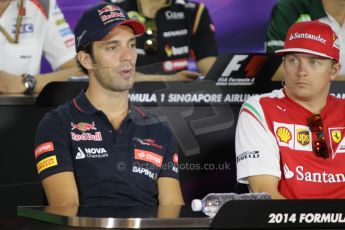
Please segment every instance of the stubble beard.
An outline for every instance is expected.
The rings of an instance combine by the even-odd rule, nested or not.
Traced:
[[[118,92],[127,91],[131,89],[133,87],[134,83],[134,75],[128,79],[123,78],[118,74],[119,68],[114,67],[106,70],[96,70],[95,73],[95,78],[100,85],[104,88],[111,91]]]

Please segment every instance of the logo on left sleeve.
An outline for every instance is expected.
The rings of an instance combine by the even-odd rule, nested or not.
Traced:
[[[40,173],[44,170],[54,166],[58,165],[57,159],[55,155],[53,156],[51,156],[44,159],[37,163],[37,169],[38,173]]]
[[[47,152],[51,152],[54,151],[54,145],[52,141],[48,142],[46,142],[39,145],[35,148],[35,158],[36,158],[42,154]]]

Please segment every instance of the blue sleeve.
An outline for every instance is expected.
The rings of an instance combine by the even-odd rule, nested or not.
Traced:
[[[171,177],[176,179],[179,180],[179,165],[178,161],[179,157],[179,152],[177,143],[175,138],[173,134],[169,128],[167,130],[169,134],[167,140],[165,156],[163,160],[161,171],[159,175],[159,177]]]
[[[73,164],[73,160],[71,156],[70,147],[70,143],[69,132],[65,130],[66,124],[60,119],[52,112],[46,115],[39,124],[36,131],[35,142],[35,149],[34,153],[35,157],[35,162],[39,178],[41,181],[45,178],[54,174],[66,171],[74,171]]]

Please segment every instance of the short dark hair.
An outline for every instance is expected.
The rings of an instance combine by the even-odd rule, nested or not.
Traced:
[[[81,50],[78,51],[83,51],[89,54],[92,60],[93,60],[93,42],[92,42],[90,43],[89,43],[85,46],[79,49]],[[76,57],[78,65],[81,69],[83,73],[86,73],[84,74],[88,75],[88,70],[82,65],[77,57]]]

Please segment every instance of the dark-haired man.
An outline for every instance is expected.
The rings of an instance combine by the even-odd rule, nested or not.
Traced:
[[[125,11],[118,6],[108,3],[100,3],[87,10],[79,20],[75,29],[78,62],[89,75],[89,88],[74,99],[45,116],[39,125],[36,137],[35,157],[39,176],[48,199],[49,205],[134,205],[183,204],[178,174],[178,153],[177,145],[170,129],[151,114],[147,114],[128,102],[128,92],[134,84],[135,64],[137,56],[136,49],[136,37],[144,33],[145,29],[143,24],[135,20],[130,19]]]

